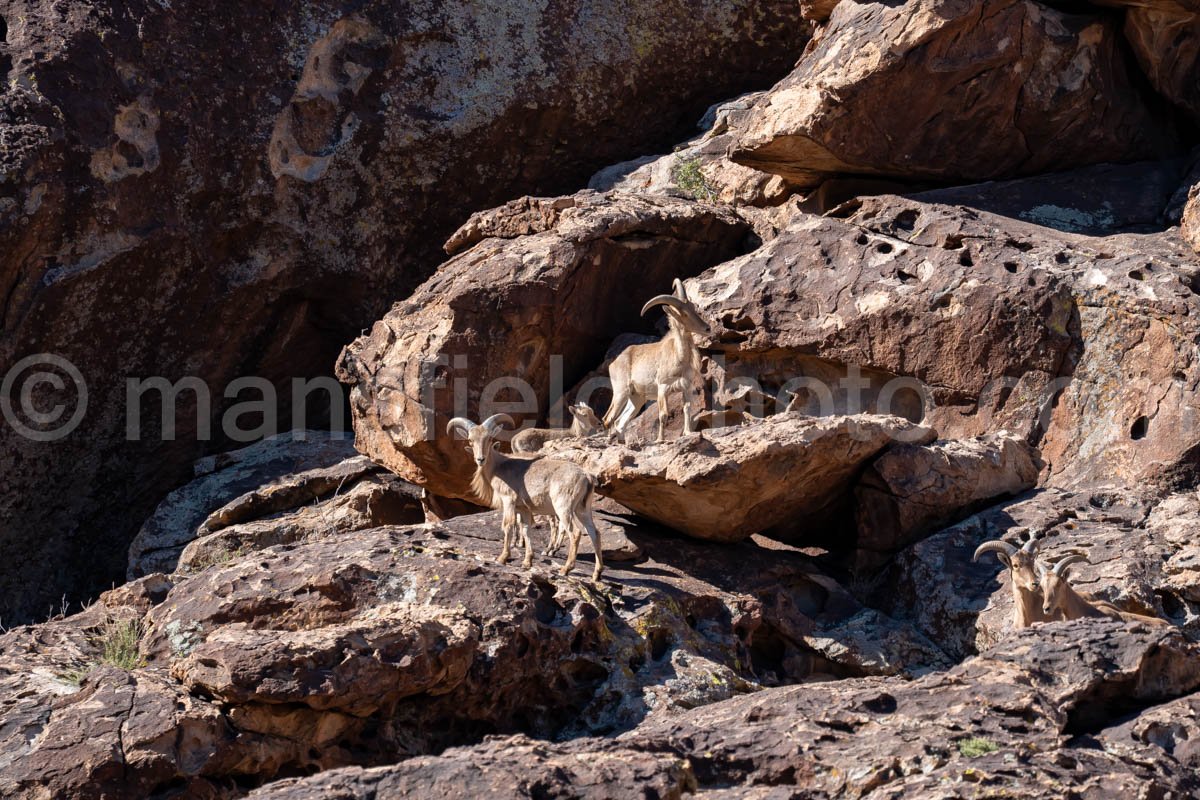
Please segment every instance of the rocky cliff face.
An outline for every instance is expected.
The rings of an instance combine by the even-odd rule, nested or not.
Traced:
[[[7,369],[25,357],[48,352],[71,361],[87,384],[86,413],[75,432],[49,446],[0,425],[5,479],[0,495],[0,546],[21,569],[0,569],[0,616],[9,622],[42,613],[65,592],[81,601],[119,577],[125,545],[159,498],[178,484],[197,455],[247,442],[222,424],[234,399],[260,404],[272,432],[292,428],[294,407],[301,404],[300,428],[342,416],[342,401],[320,388],[299,404],[292,380],[328,376],[339,348],[431,273],[443,239],[472,212],[528,192],[557,192],[577,187],[597,168],[673,141],[712,101],[771,83],[787,70],[809,34],[791,1],[609,4],[341,3],[243,4],[220,12],[184,3],[64,3],[5,0],[0,5],[0,360]],[[209,400],[184,390],[173,404],[174,437],[163,437],[160,394],[150,390],[133,420],[143,437],[129,438],[125,380],[161,377],[173,383],[191,375],[204,383]],[[82,405],[63,372],[49,366],[65,383],[38,385],[34,411],[64,406],[62,424]],[[259,376],[275,393],[232,385],[243,376]],[[251,410],[239,423],[243,432],[258,427],[261,415]],[[57,486],[55,503],[40,500],[45,486]],[[46,430],[26,414],[22,423]]]
[[[200,459],[177,486],[195,446],[164,444],[144,458],[99,439],[42,456],[5,490],[20,502],[65,467],[88,488],[28,520],[106,518],[75,499],[103,493],[139,534],[118,552],[129,579],[83,611],[0,633],[0,795],[18,797],[374,797],[429,794],[512,797],[1197,797],[1200,625],[1199,178],[1194,87],[1200,9],[1189,2],[842,2],[507,8],[502,25],[483,8],[439,4],[402,21],[387,9],[242,10],[221,25],[261,21],[262,40],[231,56],[213,41],[193,74],[247,69],[246,94],[163,78],[164,41],[204,49],[178,7],[116,12],[44,9],[68,35],[55,40],[4,11],[11,75],[2,154],[15,257],[6,344],[67,342],[112,371],[161,362],[223,379],[257,367],[282,380],[322,357],[348,387],[354,439],[303,431]],[[661,442],[653,403],[624,432],[554,441],[547,452],[594,475],[600,554],[584,538],[575,570],[563,575],[544,519],[533,528],[534,565],[501,564],[501,514],[474,506],[473,461],[445,423],[505,411],[520,425],[562,425],[564,404],[587,399],[602,415],[612,395],[601,379],[624,348],[658,339],[663,311],[637,312],[678,282],[709,329],[698,337],[703,430],[686,434],[675,395]],[[1017,626],[1014,575],[979,544],[1035,538],[1040,565],[1079,556],[1067,579],[1105,614]],[[163,342],[106,347],[93,322],[139,331],[138,309],[156,319]],[[671,152],[663,138],[710,93],[722,99]],[[49,242],[82,241],[109,244],[46,262]],[[93,475],[142,479],[127,498]],[[50,550],[67,542],[69,525],[25,546]],[[72,72],[84,53],[111,71]],[[81,93],[85,74],[116,94]],[[138,192],[158,188],[170,199],[150,207]],[[108,47],[104,30],[141,32]],[[775,69],[779,83],[740,93]],[[84,138],[95,119],[113,138]],[[124,407],[100,401],[114,423]],[[603,580],[586,579],[602,554]]]

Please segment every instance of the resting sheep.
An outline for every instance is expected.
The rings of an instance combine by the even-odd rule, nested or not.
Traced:
[[[1088,561],[1081,553],[1072,553],[1065,556],[1048,569],[1039,564],[1041,590],[1043,597],[1043,610],[1048,617],[1053,614],[1052,618],[1069,620],[1100,617],[1165,625],[1169,623],[1159,618],[1124,611],[1111,603],[1076,591],[1070,585],[1067,579],[1068,571],[1072,564]]]
[[[449,435],[461,434],[468,440],[466,446],[472,453],[477,467],[472,483],[472,491],[483,504],[502,511],[503,545],[498,561],[505,564],[510,558],[514,534],[519,530],[525,549],[523,568],[532,568],[533,552],[529,534],[534,515],[552,516],[559,530],[572,533],[566,561],[560,572],[566,576],[574,566],[581,534],[586,531],[592,543],[595,559],[592,581],[600,580],[603,567],[601,542],[591,514],[595,482],[594,478],[573,463],[542,457],[526,458],[509,456],[499,452],[496,436],[501,426],[514,424],[510,416],[497,413],[478,425],[461,416],[451,419],[446,427]]]
[[[978,561],[981,555],[988,552],[994,552],[999,560],[1009,569],[1010,582],[1014,605],[1014,627],[1019,628],[1028,627],[1034,623],[1058,618],[1046,611],[1039,579],[1039,566],[1037,559],[1039,545],[1036,532],[1030,532],[1027,542],[1020,548],[1001,540],[984,541],[975,551],[972,561]]]
[[[647,302],[641,311],[642,316],[654,306],[663,305],[669,325],[668,333],[658,342],[629,346],[610,363],[609,374],[614,397],[604,419],[604,425],[622,435],[630,422],[652,397],[657,401],[659,419],[657,441],[664,441],[668,411],[666,401],[668,392],[678,389],[683,395],[684,433],[693,433],[696,429],[692,414],[692,400],[695,382],[700,372],[700,354],[694,340],[696,335],[710,335],[711,329],[688,298],[682,282],[676,279],[674,283],[674,294],[658,295]]]
[[[510,443],[513,452],[517,454],[535,453],[543,448],[547,442],[568,438],[585,438],[603,430],[602,422],[588,404],[581,402],[567,406],[573,418],[571,426],[565,429],[532,428],[520,432],[513,436]]]

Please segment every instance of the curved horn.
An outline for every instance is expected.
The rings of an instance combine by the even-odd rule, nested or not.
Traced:
[[[1088,564],[1088,559],[1083,555],[1079,553],[1071,553],[1059,560],[1051,569],[1052,573],[1058,576],[1063,576],[1065,569],[1073,564],[1082,562]]]
[[[685,288],[683,282],[677,278],[673,282],[674,295],[686,302],[690,302]]]
[[[464,437],[469,436],[469,431],[477,425],[464,417],[455,417],[448,422],[446,430],[448,435],[453,437],[456,432],[461,432]]]
[[[494,435],[501,425],[505,425],[509,427],[516,427],[513,419],[507,414],[500,413],[493,415],[480,424],[487,430],[489,435]]]
[[[1003,562],[1007,565],[1011,565],[1011,557],[1017,552],[1017,548],[1007,542],[1000,540],[990,540],[982,543],[976,550],[973,556],[973,562],[978,560],[982,554],[989,552],[996,552],[998,557]]]
[[[641,311],[641,315],[645,315],[648,310],[657,305],[668,305],[682,311],[690,311],[695,314],[689,302],[672,294],[662,294],[654,297],[645,303]]]

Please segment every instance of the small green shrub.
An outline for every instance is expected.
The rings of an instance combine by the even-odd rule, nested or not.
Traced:
[[[999,750],[999,745],[989,739],[976,737],[970,737],[958,741],[957,746],[961,755],[967,758],[974,758]]]
[[[701,169],[700,160],[676,155],[672,170],[672,179],[676,185],[694,199],[712,202],[716,197],[716,193],[709,184]]]
[[[132,670],[145,665],[139,655],[139,643],[144,631],[139,620],[111,620],[104,625],[97,642],[101,651],[99,663],[113,666],[125,670]]]

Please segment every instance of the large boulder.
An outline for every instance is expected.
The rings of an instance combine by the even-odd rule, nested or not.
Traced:
[[[438,495],[472,499],[469,484],[475,466],[462,444],[445,434],[446,422],[455,415],[477,420],[496,411],[515,411],[513,402],[525,403],[517,421],[543,421],[556,397],[601,360],[613,337],[624,331],[649,331],[649,322],[638,316],[644,299],[670,289],[673,279],[689,276],[741,253],[750,227],[730,210],[680,199],[584,192],[566,199],[521,201],[473,218],[452,238],[448,249],[457,253],[438,273],[345,350],[338,363],[338,376],[350,385],[357,448],[379,463]]]
[[[157,572],[169,573],[174,570],[183,548],[197,536],[197,531],[211,512],[236,498],[290,474],[333,465],[355,456],[353,440],[348,436],[319,431],[301,431],[275,436],[241,449],[199,459],[193,466],[193,480],[168,494],[143,524],[128,549],[127,579],[131,580]]]
[[[469,213],[523,194],[569,192],[601,166],[669,145],[713,102],[770,84],[790,68],[809,34],[794,0],[704,0],[666,6],[651,0],[578,8],[528,0],[499,4],[430,0],[400,6],[381,0],[237,4],[202,19],[179,4],[2,0],[0,8],[0,269],[4,337],[0,349],[3,372],[26,357],[50,353],[71,361],[87,385],[86,410],[62,365],[47,367],[62,383],[34,385],[33,410],[59,432],[80,408],[80,427],[51,445],[1,425],[0,547],[10,558],[0,570],[0,613],[7,622],[28,617],[65,593],[82,600],[122,575],[124,546],[164,494],[177,486],[199,455],[250,441],[251,420],[224,416],[238,399],[266,407],[268,429],[325,425],[343,402],[323,384],[308,397],[292,380],[327,376],[340,347],[426,277],[439,260],[438,245]],[[186,388],[164,416],[155,390],[130,412],[126,379],[179,381],[189,375],[207,387],[202,399]],[[175,436],[162,436],[162,416],[177,419]],[[24,413],[19,421],[43,434],[48,427]],[[140,439],[127,436],[127,412],[141,430]],[[258,385],[231,384],[245,375],[263,378]],[[23,380],[42,371],[27,363]]]
[[[831,174],[880,175],[959,182],[1044,173],[1092,163],[1161,157],[1177,148],[1169,117],[1155,111],[1138,92],[1127,67],[1120,32],[1109,18],[1062,13],[1030,0],[923,0],[905,3],[838,3],[825,29],[792,72],[759,101],[732,153],[735,162],[780,175],[798,185],[814,186]]]
[[[1095,4],[1125,9],[1124,34],[1135,54],[1138,62],[1154,89],[1184,111],[1195,121],[1200,121],[1200,3],[1195,0],[1092,0]]]
[[[1035,450],[1023,440],[1010,434],[996,434],[975,439],[942,441],[927,445],[903,444],[889,449],[867,467],[854,489],[854,511],[856,519],[856,565],[863,567],[879,566],[892,554],[936,528],[1007,496],[1017,495],[1037,483],[1040,464]]]
[[[1200,384],[1200,371],[1189,345],[1200,317],[1195,255],[1174,230],[1148,235],[1081,236],[990,213],[890,196],[863,198],[837,218],[794,213],[777,235],[756,251],[713,268],[684,284],[715,331],[710,345],[725,382],[749,379],[773,395],[790,386],[803,392],[807,413],[895,413],[929,424],[948,440],[1007,430],[1040,446],[1050,484],[1066,486],[1147,481],[1166,488],[1185,485],[1194,476],[1200,425],[1188,399]]]
[[[929,443],[937,434],[898,417],[865,415],[853,416],[808,417],[793,412],[777,414],[742,426],[722,428],[636,448],[600,441],[571,442],[553,450],[554,456],[580,465],[598,478],[598,491],[644,516],[695,537],[717,541],[738,541],[760,531],[771,530],[773,537],[806,542],[824,541],[831,517],[844,507],[857,474],[867,462],[895,441]]]
[[[1158,742],[1127,739],[1111,749],[1098,747],[1086,736],[1112,725],[1129,711],[1188,694],[1200,685],[1200,651],[1177,633],[1105,620],[1079,620],[1016,633],[988,652],[950,670],[913,681],[875,678],[767,690],[647,724],[616,739],[582,739],[531,748],[528,739],[496,740],[374,770],[350,769],[282,781],[251,794],[255,799],[401,796],[431,785],[467,786],[501,798],[528,797],[522,787],[534,784],[547,792],[599,798],[641,796],[643,787],[663,787],[677,797],[687,792],[722,797],[771,798],[805,796],[887,799],[909,797],[1017,796],[1049,800],[1064,797],[1154,796],[1184,798],[1200,790],[1195,773],[1175,760]],[[570,782],[578,774],[587,792],[575,792]],[[517,784],[503,777],[516,770],[527,783]],[[597,772],[610,781],[597,787]]]

